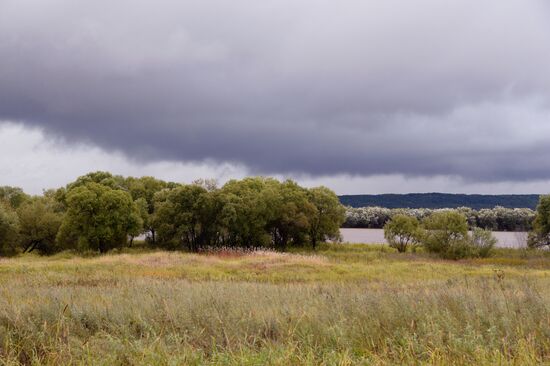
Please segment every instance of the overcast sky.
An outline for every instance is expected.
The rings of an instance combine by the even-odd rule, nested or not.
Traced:
[[[0,0],[0,184],[18,185],[35,194],[42,189],[62,185],[88,171],[102,169],[125,175],[150,175],[183,182],[206,176],[224,180],[257,174],[294,178],[306,185],[326,184],[341,194],[397,192],[550,193],[550,3],[546,0],[355,0],[241,0],[237,1],[133,0]]]

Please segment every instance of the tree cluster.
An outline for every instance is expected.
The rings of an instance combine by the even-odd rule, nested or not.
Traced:
[[[383,228],[386,223],[393,217],[397,215],[404,215],[413,217],[420,221],[435,213],[446,212],[457,212],[465,216],[469,227],[472,228],[479,227],[487,230],[500,231],[529,231],[533,227],[533,223],[535,219],[535,211],[527,208],[516,208],[512,209],[498,206],[492,209],[487,209],[475,210],[467,207],[463,207],[455,209],[392,209],[380,207],[366,207],[358,208],[346,207],[346,219],[343,227],[354,228]]]
[[[456,211],[438,211],[420,221],[416,217],[400,214],[393,216],[384,227],[384,235],[390,246],[401,252],[406,252],[410,247],[415,248],[420,245],[428,252],[436,254],[443,258],[450,259],[458,259],[472,257],[488,257],[496,243],[496,240],[490,231],[479,228],[475,228],[470,234],[467,218],[464,214]]]
[[[0,187],[0,255],[36,251],[47,254],[69,249],[80,251],[105,251],[132,245],[135,237],[142,236],[150,246],[195,251],[203,248],[220,246],[253,248],[262,247],[284,250],[291,246],[310,244],[314,247],[320,242],[339,239],[339,229],[345,218],[345,211],[334,192],[324,187],[307,189],[290,180],[281,182],[272,178],[254,177],[229,181],[219,189],[213,181],[202,180],[189,184],[167,182],[150,177],[139,178],[116,176],[106,172],[94,172],[80,177],[75,181],[60,189],[47,191],[41,196],[29,197],[20,188]]]

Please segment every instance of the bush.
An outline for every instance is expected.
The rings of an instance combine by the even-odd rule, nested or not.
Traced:
[[[479,228],[474,228],[470,236],[468,233],[468,225],[466,216],[455,211],[447,211],[434,214],[423,221],[423,231],[421,235],[421,243],[425,247],[426,251],[438,254],[441,258],[458,260],[459,259],[477,257],[488,257],[496,244],[497,240],[493,235],[491,231]]]
[[[419,231],[419,221],[413,217],[405,215],[395,215],[384,227],[384,236],[389,244],[389,246],[398,250],[398,252],[406,252],[408,247],[412,245],[416,245],[418,243]]]
[[[470,242],[468,236],[468,226],[466,216],[455,211],[449,211],[447,212],[437,212],[426,218],[423,222],[423,230],[421,242],[428,252],[437,254],[443,258],[450,259],[457,259],[469,257],[473,255],[473,247]]]
[[[475,252],[475,256],[483,258],[489,257],[491,253],[497,242],[497,239],[493,235],[491,231],[478,228],[474,228],[471,235],[471,243]]]

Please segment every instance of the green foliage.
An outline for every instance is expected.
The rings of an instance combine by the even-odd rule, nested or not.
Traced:
[[[184,185],[168,190],[162,191],[154,197],[156,203],[153,224],[157,227],[158,239],[162,246],[174,249],[186,249],[195,251],[202,247],[216,244],[218,236],[217,225],[220,208],[215,195],[210,193],[204,188],[198,185]]]
[[[56,242],[56,238],[64,216],[56,210],[57,203],[52,199],[47,196],[44,197],[37,197],[24,203],[17,211],[19,222],[20,244],[24,252],[30,252],[34,250],[38,250],[43,253],[52,253],[59,250]]]
[[[490,231],[478,228],[474,228],[472,234],[468,236],[468,225],[466,216],[461,213],[454,211],[448,211],[446,212],[438,212],[426,218],[422,223],[421,243],[428,252],[437,254],[441,257],[447,259],[457,259],[477,257],[488,257],[491,253],[497,241]]]
[[[537,207],[536,217],[533,225],[533,229],[529,236],[528,245],[533,248],[543,247],[545,246],[550,247],[550,196],[541,196],[539,203]]]
[[[473,249],[468,240],[468,226],[466,218],[464,215],[454,211],[442,212],[435,213],[424,220],[422,224],[423,230],[421,241],[424,247],[428,252],[435,253],[444,258],[449,259],[458,259],[472,256]]]
[[[250,177],[240,181],[232,180],[226,183],[221,190],[221,198],[224,202],[221,216],[222,224],[224,228],[224,236],[223,240],[224,244],[231,246],[256,247],[270,246],[271,242],[271,236],[267,229],[268,223],[274,216],[266,196],[268,196],[267,187],[275,184],[275,180],[270,178],[256,177]]]
[[[30,198],[21,188],[17,187],[6,186],[2,186],[0,189],[0,201],[8,204],[12,208],[16,209],[20,206],[26,201]]]
[[[14,209],[10,206],[4,203],[0,203],[0,255],[6,255],[15,254],[17,250],[18,242],[19,219]]]
[[[474,256],[484,258],[489,257],[497,242],[497,239],[493,235],[491,231],[479,228],[474,228],[471,234],[471,244],[474,250]]]
[[[267,229],[271,234],[272,241],[275,247],[281,250],[285,250],[289,244],[296,245],[302,245],[305,241],[310,228],[310,219],[316,214],[316,207],[310,202],[307,194],[307,190],[290,180],[281,183],[269,179],[264,196],[267,202],[268,215]]]
[[[39,197],[27,197],[19,188],[3,187],[2,215],[4,227],[1,246],[4,252],[30,252],[36,250],[42,253],[52,253],[66,249],[81,251],[106,251],[131,244],[136,236],[145,234],[148,244],[170,249],[183,249],[193,251],[215,247],[274,248],[280,250],[301,246],[309,242],[315,247],[319,242],[338,239],[340,226],[344,220],[345,211],[334,192],[324,187],[305,189],[292,180],[281,182],[273,178],[255,177],[229,181],[219,189],[215,180],[198,180],[189,185],[166,182],[150,177],[139,178],[115,176],[107,172],[93,172],[79,177],[65,187],[46,191]],[[12,206],[20,206],[16,213]],[[26,197],[21,203],[17,198]]]
[[[125,179],[121,176],[113,176],[111,173],[102,171],[95,171],[82,176],[78,177],[75,182],[71,183],[67,186],[67,192],[74,188],[87,185],[89,183],[96,183],[101,185],[106,186],[112,189],[126,189]]]
[[[421,234],[419,229],[420,225],[419,221],[413,217],[405,215],[395,215],[384,227],[384,236],[390,247],[397,249],[400,252],[406,252],[408,247],[418,244],[419,238]]]
[[[185,248],[191,250],[219,246],[252,248],[257,247],[268,247],[284,250],[291,246],[300,246],[309,241],[315,246],[317,242],[338,237],[340,224],[344,221],[344,209],[333,192],[323,187],[308,190],[289,180],[281,182],[271,178],[252,177],[228,182],[219,190],[214,184],[200,181],[193,184],[163,190],[154,195],[155,209],[153,222],[158,228],[159,245],[168,248]]]
[[[140,212],[140,216],[143,222],[143,230],[149,235],[148,238],[154,245],[156,240],[156,233],[157,229],[153,217],[155,209],[155,203],[154,198],[156,193],[170,186],[176,186],[176,184],[162,181],[155,178],[146,176],[146,177],[137,178],[131,177],[126,178],[125,185],[131,195],[133,200],[137,203]]]
[[[333,191],[325,187],[316,187],[308,190],[309,201],[313,204],[315,210],[310,220],[310,240],[314,249],[318,242],[322,242],[328,240],[338,240],[340,237],[339,229],[345,220],[345,208],[340,204],[337,196]]]
[[[142,221],[139,214],[139,210],[128,192],[119,189],[115,189],[110,185],[105,185],[91,181],[70,186],[66,196],[67,211],[59,233],[58,238],[66,247],[74,247],[76,242],[76,249],[87,250],[97,250],[104,252],[110,249],[123,246],[127,241],[128,235],[137,235],[141,230]]]

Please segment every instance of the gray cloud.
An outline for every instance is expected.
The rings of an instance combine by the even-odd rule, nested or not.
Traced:
[[[147,161],[212,161],[244,164],[254,173],[303,173],[315,176],[341,174],[365,176],[384,174],[420,176],[456,175],[469,182],[550,179],[550,72],[550,8],[544,0],[477,1],[473,0],[369,1],[288,0],[198,1],[99,0],[92,2],[68,0],[0,0],[0,118],[37,126],[69,140],[91,142],[105,149],[122,151],[131,158]]]

